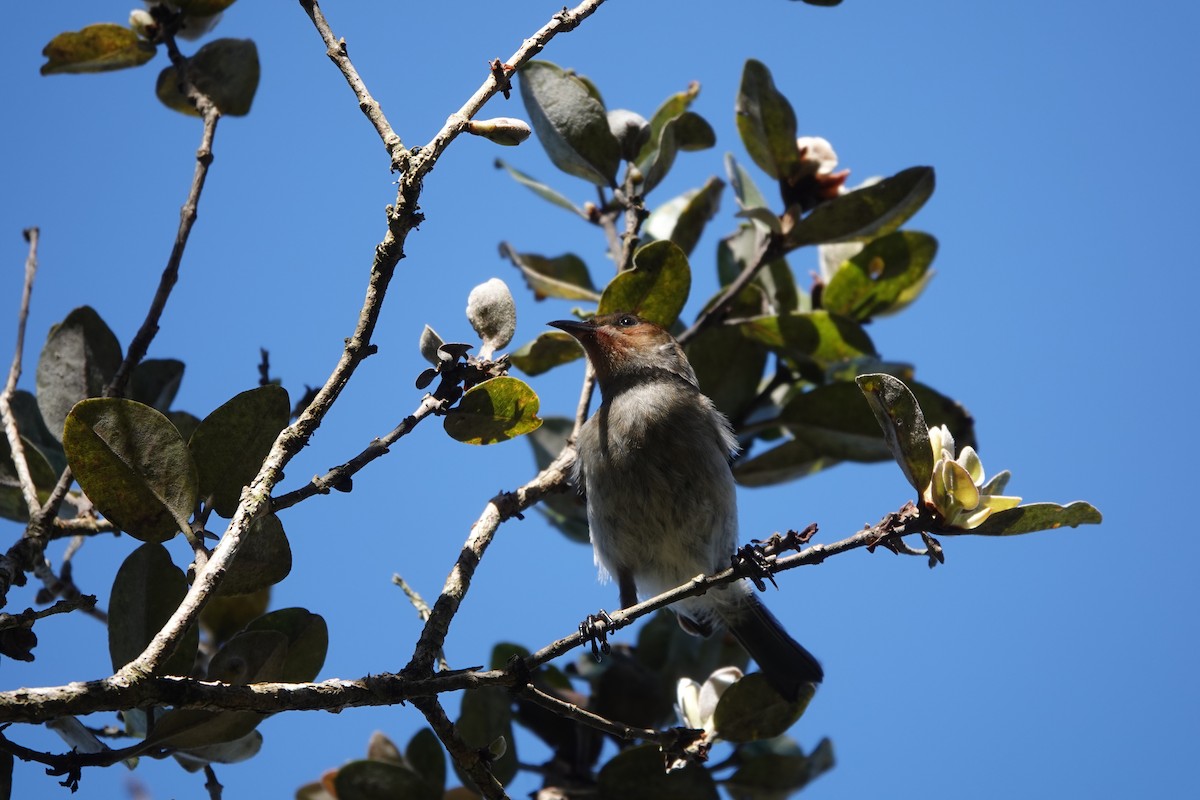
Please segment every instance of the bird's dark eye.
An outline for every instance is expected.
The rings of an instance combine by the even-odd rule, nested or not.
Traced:
[[[621,316],[615,323],[620,327],[626,328],[631,327],[637,324],[637,319],[632,315],[627,314]]]

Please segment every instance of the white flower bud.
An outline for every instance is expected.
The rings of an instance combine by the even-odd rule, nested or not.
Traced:
[[[475,120],[469,120],[466,130],[470,133],[483,137],[497,144],[505,146],[515,146],[526,140],[532,133],[530,126],[525,122],[519,119],[502,117],[479,121]]]
[[[838,157],[829,141],[821,137],[810,136],[797,138],[797,147],[801,152],[801,161],[806,167],[805,172],[809,173],[824,174],[832,173],[838,162]]]
[[[507,345],[515,334],[516,314],[515,302],[507,285],[498,278],[493,278],[473,288],[469,296],[466,311],[467,319],[484,343],[480,351],[480,358],[490,358],[494,351]]]
[[[152,15],[146,9],[134,9],[130,12],[129,21],[129,27],[140,37],[148,40],[153,38],[157,25]]]

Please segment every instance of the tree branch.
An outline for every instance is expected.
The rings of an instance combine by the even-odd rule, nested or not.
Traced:
[[[393,171],[402,171],[407,163],[408,152],[383,113],[380,105],[369,93],[364,82],[349,58],[345,40],[335,37],[316,0],[300,0],[301,5],[312,21],[327,48],[326,53],[342,73],[358,100],[360,109],[372,124],[381,139],[391,158]]]
[[[432,729],[456,763],[466,771],[482,795],[492,800],[509,800],[504,788],[495,777],[490,768],[488,760],[479,752],[468,746],[459,735],[455,726],[449,719],[437,698],[432,696],[413,697],[412,704],[424,714]]]
[[[327,494],[333,489],[341,489],[351,477],[372,461],[389,452],[390,446],[413,430],[418,423],[445,407],[445,402],[431,394],[427,394],[413,413],[403,419],[399,425],[383,437],[372,440],[364,450],[345,463],[332,469],[323,476],[314,476],[307,485],[270,500],[272,512],[288,508],[316,494]]]
[[[430,674],[437,653],[441,651],[452,620],[466,595],[474,572],[501,523],[515,517],[548,494],[566,487],[575,455],[574,448],[570,446],[563,449],[559,456],[533,479],[513,492],[503,492],[493,497],[472,528],[458,559],[449,574],[422,631],[411,660],[404,670],[404,674],[420,677]]]
[[[318,683],[260,683],[237,685],[172,676],[148,676],[136,683],[116,677],[55,687],[23,688],[0,693],[0,723],[40,723],[58,717],[163,705],[184,708],[270,713],[312,710],[337,711],[354,707],[392,705],[446,692],[493,686],[525,686],[533,669],[587,642],[577,631],[531,654],[519,667],[497,670],[460,670],[435,673],[415,678],[407,673],[369,675],[357,680],[333,679]],[[767,564],[742,564],[712,576],[699,576],[677,588],[632,607],[611,614],[613,625],[604,627],[606,633],[629,625],[636,619],[683,598],[704,593],[717,586],[766,572],[772,574],[823,562],[826,558],[856,549],[886,546],[896,538],[922,532],[936,522],[909,503],[899,512],[890,513],[875,525],[835,543],[810,545],[794,555],[777,557],[779,553],[796,547],[803,534],[771,537],[763,546]],[[517,494],[507,495],[516,502]]]
[[[343,353],[327,380],[298,418],[280,433],[253,482],[247,487],[226,532],[176,610],[140,656],[121,669],[112,679],[120,683],[135,682],[151,675],[166,659],[179,639],[195,620],[232,562],[252,521],[269,512],[272,504],[270,494],[282,476],[283,468],[307,443],[358,367],[376,348],[369,342],[377,323],[386,292],[399,260],[404,256],[403,246],[409,232],[423,220],[418,204],[423,179],[469,119],[501,88],[494,74],[490,73],[480,88],[422,151],[413,157],[408,170],[401,176],[395,205],[388,208],[388,230],[376,248],[365,297],[353,334],[346,341]],[[518,50],[512,66],[518,66],[536,53],[558,32],[573,29],[604,1],[589,0],[574,11],[562,11]],[[426,670],[430,667],[449,623],[441,597],[435,607],[422,642],[440,639],[427,653]],[[315,0],[303,0],[305,7],[316,7]]]
[[[23,290],[19,309],[15,351],[6,383],[0,395],[0,416],[8,442],[23,496],[30,514],[36,514],[40,509],[36,487],[31,476],[11,404],[22,369],[23,347],[32,289],[37,269],[37,252],[40,230],[36,227],[30,227],[23,232],[29,248],[25,264]]]
[[[779,255],[772,245],[771,236],[764,236],[756,251],[756,257],[750,260],[742,271],[725,289],[718,300],[702,311],[690,327],[677,338],[680,344],[685,344],[728,312],[729,307],[744,288],[750,284],[760,271]]]

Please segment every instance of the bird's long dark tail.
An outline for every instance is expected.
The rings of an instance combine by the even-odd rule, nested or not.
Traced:
[[[762,671],[770,684],[787,700],[795,700],[803,683],[820,683],[824,676],[822,667],[813,655],[788,634],[782,625],[754,594],[750,594],[735,609],[722,615],[729,630],[748,652]]]

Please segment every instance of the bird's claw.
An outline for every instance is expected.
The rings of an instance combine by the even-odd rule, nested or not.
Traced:
[[[749,570],[748,578],[754,583],[759,592],[766,591],[766,584],[764,580],[769,580],[774,587],[779,588],[771,572],[770,567],[772,560],[764,551],[763,546],[759,543],[752,543],[739,548],[732,557],[732,565],[735,569],[744,568]]]
[[[585,643],[590,643],[592,654],[596,661],[600,662],[602,655],[610,653],[611,647],[607,639],[608,631],[614,627],[614,623],[610,616],[603,608],[596,614],[589,614],[579,626],[579,632]]]

